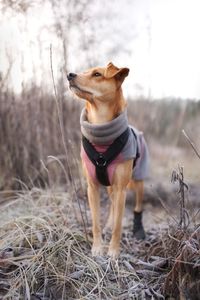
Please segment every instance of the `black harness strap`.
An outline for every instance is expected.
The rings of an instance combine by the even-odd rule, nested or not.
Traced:
[[[86,153],[91,161],[94,165],[96,170],[96,175],[98,180],[101,184],[105,186],[109,186],[110,184],[108,176],[107,168],[109,164],[113,161],[122,150],[126,143],[128,139],[130,133],[129,126],[119,137],[114,140],[114,141],[108,148],[105,153],[98,152],[85,136],[82,136],[82,141],[83,147]]]

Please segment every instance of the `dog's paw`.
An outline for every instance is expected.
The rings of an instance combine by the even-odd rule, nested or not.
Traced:
[[[139,241],[140,240],[144,240],[146,236],[143,226],[141,226],[138,230],[138,228],[133,230],[133,237],[137,239]]]
[[[138,240],[144,240],[145,238],[145,232],[142,222],[142,212],[134,212],[134,216],[133,231],[133,236]]]
[[[93,245],[92,248],[92,256],[94,257],[98,256],[102,256],[103,254],[103,249],[102,245]]]
[[[118,259],[119,255],[119,248],[114,247],[110,246],[108,250],[108,253],[107,253],[109,257],[113,260],[114,260]]]

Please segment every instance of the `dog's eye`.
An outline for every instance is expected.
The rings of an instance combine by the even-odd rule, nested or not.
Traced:
[[[93,76],[97,77],[101,76],[101,73],[97,72],[96,72],[92,74],[94,75]]]

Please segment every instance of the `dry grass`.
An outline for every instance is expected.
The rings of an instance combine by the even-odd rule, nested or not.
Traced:
[[[75,165],[79,162],[79,152],[80,138],[79,119],[81,106],[79,101],[71,99],[67,96],[63,96],[58,90],[58,104],[52,95],[39,88],[32,86],[32,88],[24,90],[22,94],[18,96],[8,91],[3,91],[0,95],[0,100],[1,104],[0,109],[0,143],[0,189],[18,189],[22,188],[22,182],[31,188],[36,185],[42,187],[71,180],[70,175],[70,170],[76,171]],[[149,102],[145,100],[141,99],[137,101],[129,101],[128,111],[130,122],[144,132],[152,152],[158,147],[168,146],[175,147],[190,148],[181,133],[183,128],[200,147],[200,142],[198,139],[199,118],[200,108],[199,102],[192,102],[174,100],[158,101]],[[61,121],[63,128],[64,137],[62,137],[58,115],[58,109],[60,112]],[[64,165],[65,172],[58,166],[57,158]],[[79,175],[75,172],[74,176]],[[64,147],[63,138],[65,142]]]
[[[187,143],[185,139],[182,134],[182,129],[185,129],[194,142],[197,143],[197,147],[200,147],[200,141],[198,138],[198,134],[197,130],[200,126],[200,121],[199,117],[200,111],[200,101],[198,101],[175,99],[171,99],[164,99],[152,101],[148,101],[143,99],[136,101],[129,102],[128,111],[130,120],[132,124],[136,124],[137,127],[144,132],[146,137],[151,141],[153,140],[156,144],[160,144],[166,146],[172,145],[170,146],[186,147]]]
[[[143,285],[139,284],[139,279],[132,265],[135,259],[132,257],[129,261],[126,259],[127,253],[122,256],[122,260],[118,263],[112,263],[108,258],[103,258],[93,259],[90,254],[90,242],[88,242],[83,234],[83,229],[77,218],[77,209],[70,202],[69,195],[61,193],[46,193],[39,190],[33,190],[32,192],[21,195],[17,202],[12,203],[5,208],[1,223],[1,255],[0,266],[2,279],[1,280],[1,294],[5,299],[108,299],[117,297],[121,294],[120,299],[126,299],[130,295],[137,295],[142,292]],[[11,213],[14,206],[15,212]]]
[[[80,107],[76,101],[64,102],[61,98],[59,104],[59,108],[62,112],[62,120],[65,131],[65,141],[68,152],[69,160],[65,155],[64,147],[62,142],[57,107],[53,96],[45,93],[34,86],[31,90],[25,91],[19,97],[8,92],[1,94],[0,121],[0,150],[1,154],[0,161],[1,170],[0,175],[0,188],[5,189],[15,189],[22,188],[22,182],[31,188],[37,184],[43,187],[47,184],[51,184],[56,180],[62,182],[64,177],[65,181],[70,179],[69,173],[69,168],[74,169],[74,164],[79,152],[80,134],[78,130]],[[58,163],[52,157],[58,158],[65,167],[65,174],[57,167]],[[49,183],[49,177],[46,170],[51,170],[51,182]],[[72,139],[75,144],[70,143]]]
[[[200,298],[200,228],[191,222],[187,228],[180,229],[176,223],[169,227],[167,223],[160,230],[149,227],[146,241],[139,243],[134,240],[130,232],[130,223],[126,228],[122,237],[121,247],[122,252],[118,262],[112,262],[107,256],[95,259],[90,256],[91,243],[90,216],[85,200],[85,193],[79,174],[79,145],[80,141],[79,120],[80,107],[77,101],[65,101],[65,97],[59,96],[57,105],[53,96],[35,87],[24,92],[19,97],[9,92],[0,93],[1,106],[0,111],[0,168],[0,187],[2,191],[0,199],[6,189],[16,189],[21,190],[1,206],[0,233],[0,299],[19,300],[60,299],[125,299],[196,299]],[[182,152],[190,147],[181,135],[182,127],[186,130],[199,147],[198,135],[199,121],[198,115],[200,110],[199,102],[148,102],[142,99],[134,102],[129,102],[129,116],[132,124],[144,131],[153,155],[154,171],[153,175],[163,181],[167,170],[172,170],[183,156],[186,160],[188,155],[182,156]],[[169,198],[175,203],[177,196],[158,188],[155,194],[155,178],[153,194],[145,195],[145,202],[158,206],[158,199],[162,198],[164,205]],[[61,114],[61,120],[64,132],[65,146],[62,140],[58,115],[58,107]],[[191,167],[191,159],[187,160],[192,175],[196,171],[196,156]],[[191,202],[195,210],[199,194],[199,190]],[[172,153],[171,146],[179,147]],[[65,193],[59,187],[65,184]],[[149,224],[153,222],[150,217]]]
[[[132,238],[129,227],[123,234],[121,246],[122,252],[118,261],[113,263],[108,257],[92,258],[90,253],[91,243],[91,235],[90,228],[87,223],[87,240],[81,217],[79,206],[75,199],[73,192],[69,185],[67,193],[56,190],[43,190],[35,188],[28,192],[21,193],[14,199],[4,206],[1,211],[0,232],[0,299],[29,299],[33,300],[40,299],[124,299],[164,299],[168,297],[172,299],[197,299],[200,294],[200,228],[191,224],[187,229],[183,230],[174,225],[169,228],[167,224],[159,230],[154,228],[147,230],[147,241],[139,243]],[[80,204],[84,216],[85,222],[91,224],[89,212],[82,195],[78,195],[82,200]]]

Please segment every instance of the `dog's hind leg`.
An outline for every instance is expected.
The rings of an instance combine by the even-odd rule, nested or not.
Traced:
[[[143,204],[144,188],[144,183],[141,179],[141,181],[134,181],[134,188],[136,196],[136,202],[135,206],[134,211],[139,213],[140,212],[143,210]]]
[[[144,188],[144,184],[142,180],[140,181],[136,181],[132,182],[133,186],[134,191],[135,189],[136,198],[136,202],[134,210],[134,216],[133,231],[134,237],[139,240],[145,239],[145,232],[143,226],[142,220],[143,208],[143,200]]]

